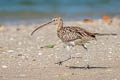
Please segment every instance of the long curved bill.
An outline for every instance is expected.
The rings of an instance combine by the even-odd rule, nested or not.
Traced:
[[[51,21],[38,27],[31,33],[31,36],[39,29],[47,25],[52,23],[53,22],[55,21]]]

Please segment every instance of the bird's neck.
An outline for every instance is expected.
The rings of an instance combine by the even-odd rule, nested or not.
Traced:
[[[58,23],[58,27],[57,30],[59,30],[63,28],[63,21],[61,19]]]

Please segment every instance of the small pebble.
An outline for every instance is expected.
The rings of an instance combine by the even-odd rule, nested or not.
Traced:
[[[31,60],[34,61],[36,61],[36,59]]]
[[[45,41],[43,40],[45,39],[41,39],[41,42]]]
[[[40,38],[41,37],[37,37],[38,41]]]
[[[109,72],[112,72],[112,70],[110,69],[106,70]]]
[[[56,50],[60,50],[60,48],[56,48]]]
[[[76,53],[76,55],[80,55],[82,53]]]
[[[116,79],[111,79],[114,80],[119,80],[115,78]]]
[[[18,75],[21,77],[25,77],[27,75],[23,74]]]
[[[49,58],[53,56],[55,54],[51,54],[47,56],[49,57]]]
[[[20,66],[23,64],[19,63],[17,64]]]
[[[3,54],[7,52],[2,52]]]
[[[115,36],[113,37],[117,39],[119,37]]]
[[[105,43],[102,43],[102,45],[105,45]]]
[[[8,53],[13,53],[15,51],[13,50],[8,50]]]
[[[14,38],[10,38],[10,40],[14,40]]]
[[[113,52],[111,51],[107,52],[111,54]]]
[[[2,65],[2,68],[8,68],[8,66],[4,65]]]
[[[27,57],[23,56],[22,55],[22,59],[25,59]]]
[[[18,54],[18,56],[22,56],[22,54]]]
[[[75,75],[75,73],[72,73],[72,75]]]
[[[42,55],[42,53],[38,53],[38,55]]]
[[[76,64],[79,64],[81,62],[77,61]]]
[[[22,45],[22,42],[18,42],[18,45]]]
[[[107,48],[110,50],[112,50],[112,48]]]

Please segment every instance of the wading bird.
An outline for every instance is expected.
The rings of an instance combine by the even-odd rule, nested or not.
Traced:
[[[82,48],[84,48],[86,52],[85,51],[86,61],[85,59],[86,63],[86,66],[87,64],[86,68],[89,68],[88,57],[88,50],[86,45],[84,44],[88,42],[88,41],[95,40],[96,40],[96,35],[117,35],[115,34],[107,34],[93,33],[89,32],[86,30],[82,28],[73,26],[70,27],[68,26],[63,27],[63,20],[59,17],[55,18],[53,18],[52,21],[48,22],[49,23],[43,24],[43,25],[36,28],[31,34],[32,35],[33,35],[35,31],[49,24],[54,23],[52,24],[57,24],[58,25],[57,30],[57,35],[66,46],[67,54],[67,59],[64,60],[56,63],[56,64],[60,64],[59,65],[66,61],[71,59],[70,46],[80,45],[84,47]]]

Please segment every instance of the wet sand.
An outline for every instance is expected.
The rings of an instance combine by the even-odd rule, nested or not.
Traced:
[[[84,49],[80,46],[76,46],[71,49],[72,57],[76,57],[64,63],[60,66],[56,64],[55,63],[61,60],[66,59],[66,50],[64,44],[60,42],[60,41],[56,34],[56,30],[57,26],[51,25],[47,27],[45,27],[38,31],[32,36],[30,36],[30,34],[39,24],[34,24],[29,26],[23,25],[25,24],[13,26],[4,26],[4,25],[0,27],[0,80],[120,80],[120,28],[120,19],[116,20],[110,24],[104,22],[100,19],[89,23],[85,23],[81,21],[66,21],[64,25],[70,25],[79,26],[91,32],[108,33],[115,33],[118,35],[116,36],[97,36],[97,41],[92,41],[88,44],[87,45],[89,53],[89,59],[90,69],[85,69],[86,64],[85,63],[85,58]],[[53,47],[55,48],[39,48],[42,46],[57,44]]]

